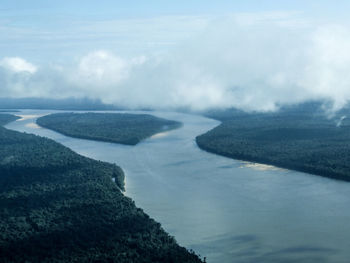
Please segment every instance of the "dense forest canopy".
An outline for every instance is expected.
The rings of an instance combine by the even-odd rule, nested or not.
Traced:
[[[0,113],[10,113],[21,112],[19,110],[0,110]]]
[[[37,120],[37,124],[43,127],[48,128],[69,136],[80,138],[104,141],[132,145],[139,143],[142,140],[160,132],[168,131],[180,127],[181,123],[174,121],[156,117],[151,115],[145,114],[108,113],[58,113],[42,117]]]
[[[95,99],[83,98],[69,98],[63,99],[41,98],[14,98],[0,97],[0,109],[41,109],[64,110],[115,110],[120,108],[116,106],[109,104],[105,104],[99,100]]]
[[[350,121],[346,116],[346,111],[344,110],[331,118],[314,103],[293,107],[287,107],[276,113],[244,113],[236,110],[211,112],[208,114],[223,121],[221,125],[195,139],[199,147],[205,150],[232,158],[268,164],[334,178],[350,181]]]
[[[15,116],[10,114],[0,113],[0,127],[8,123],[17,120],[15,119],[19,119],[19,117]]]
[[[137,207],[131,199],[123,195],[119,188],[123,188],[124,175],[121,169],[115,165],[86,158],[51,140],[37,136],[13,131],[0,127],[0,262],[135,262],[202,262],[195,254],[178,245],[175,240],[164,231],[161,226]],[[5,124],[16,119],[14,115],[0,114],[0,124]],[[114,184],[112,178],[117,178]]]

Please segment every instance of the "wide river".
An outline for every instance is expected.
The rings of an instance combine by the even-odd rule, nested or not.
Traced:
[[[122,167],[126,174],[126,195],[135,200],[136,204],[157,221],[161,223],[165,230],[175,237],[179,244],[193,249],[202,256],[206,256],[209,263],[236,262],[240,263],[255,262],[316,262],[350,262],[350,183],[327,179],[322,177],[243,162],[219,156],[202,151],[196,146],[195,137],[217,126],[220,122],[200,116],[170,112],[150,112],[154,115],[180,121],[184,124],[182,128],[152,137],[135,146],[129,146],[71,138],[37,126],[35,122],[38,115],[44,115],[56,111],[25,110],[15,115],[21,115],[22,119],[7,125],[9,129],[36,134],[54,139],[82,155],[96,159],[115,163]]]

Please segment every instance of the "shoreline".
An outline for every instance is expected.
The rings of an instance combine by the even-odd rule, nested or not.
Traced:
[[[275,167],[279,169],[294,171],[303,173],[316,176],[320,176],[325,178],[337,180],[345,182],[350,182],[350,177],[348,176],[336,173],[330,173],[326,171],[318,169],[310,168],[306,167],[302,165],[299,166],[295,165],[289,165],[284,163],[274,162],[268,160],[263,158],[264,157],[259,158],[255,158],[245,155],[246,156],[241,155],[237,155],[226,153],[222,151],[210,148],[198,142],[198,137],[203,136],[199,134],[195,139],[197,145],[200,149],[209,153],[214,154],[228,158],[244,162],[248,162],[253,164],[264,165]]]
[[[96,196],[88,195],[91,193],[95,194],[99,192],[108,192],[109,190],[110,195],[101,195],[101,202],[103,201],[106,205],[106,213],[112,213],[111,217],[105,217],[104,221],[98,221],[97,226],[103,230],[106,229],[103,225],[106,220],[108,224],[112,224],[115,230],[107,234],[118,241],[123,239],[125,235],[132,235],[135,231],[138,236],[142,236],[142,241],[140,244],[137,236],[132,241],[129,237],[126,243],[130,240],[136,244],[137,251],[142,257],[143,251],[153,247],[154,245],[153,252],[155,250],[159,252],[158,259],[163,259],[167,262],[172,262],[176,259],[181,259],[185,262],[202,262],[200,258],[192,251],[182,246],[171,236],[163,228],[160,223],[159,223],[143,211],[143,209],[136,206],[134,200],[125,195],[125,190],[123,189],[125,185],[125,174],[123,169],[117,165],[109,162],[101,161],[81,155],[58,142],[52,139],[46,138],[36,135],[9,129],[5,127],[1,127],[1,129],[8,130],[9,134],[17,134],[25,138],[29,138],[30,135],[37,142],[42,141],[52,145],[56,145],[60,149],[68,149],[67,152],[72,152],[70,157],[74,156],[78,159],[88,163],[87,172],[101,165],[100,172],[101,174],[94,179],[86,177],[94,182],[97,178],[99,182],[98,184],[85,182],[81,184],[78,181],[74,187],[81,188],[86,191],[85,187],[91,187],[90,191],[84,192],[84,194],[91,198]],[[15,251],[14,253],[19,256],[23,253],[27,253],[30,258],[32,251],[40,250],[40,245],[42,240],[38,239],[30,245],[28,245],[24,241],[22,245],[21,241],[15,250],[20,250],[21,246],[26,247],[32,247],[34,249],[19,253]],[[74,216],[75,210],[72,210],[69,214],[72,222],[82,224],[78,226],[85,227],[84,223],[89,224],[91,222],[78,219],[79,213]],[[85,199],[82,199],[82,209],[88,209],[89,207],[95,211],[93,206],[95,201],[91,201],[92,205],[86,208]],[[67,249],[64,257],[71,257],[71,252],[75,254],[75,249],[71,250]],[[117,233],[125,225],[127,228],[122,231],[124,231],[122,236],[114,235],[113,232]],[[111,172],[109,180],[105,180],[108,176],[105,172],[107,168],[111,168]],[[16,118],[4,124],[22,120],[19,116],[12,115]],[[80,232],[77,231],[76,235],[72,235],[78,240],[86,236],[81,237]],[[107,243],[109,242],[109,238],[105,239],[101,233],[101,241]],[[85,177],[84,170],[79,170],[79,175],[83,178]],[[132,226],[135,223],[136,230],[129,231],[128,228]],[[122,218],[118,222],[113,219],[118,217],[114,214],[116,214]],[[113,209],[121,205],[123,209],[121,211]],[[118,252],[124,248],[117,247],[113,249]],[[151,237],[153,236],[152,242],[147,242],[147,238]],[[34,237],[29,233],[27,239],[29,240]],[[73,171],[80,169],[79,167],[72,167]],[[66,191],[64,187],[60,187],[60,191]],[[30,116],[26,119],[33,119],[36,117]],[[57,185],[63,183],[60,181],[56,181]],[[49,148],[52,150],[49,146],[43,149],[43,151]],[[117,194],[113,189],[118,189]],[[126,252],[129,252],[128,247],[126,247]],[[40,233],[40,229],[34,229]],[[143,254],[146,258],[149,254]],[[48,247],[53,250],[57,248]],[[37,193],[41,193],[39,188]],[[115,224],[120,221],[120,225]],[[38,247],[35,242],[39,243]],[[164,245],[160,245],[162,241]],[[104,251],[102,247],[100,251]],[[52,256],[53,260],[56,256]],[[103,207],[98,208],[103,210]],[[73,200],[78,200],[77,198]],[[51,259],[51,257],[46,258]]]

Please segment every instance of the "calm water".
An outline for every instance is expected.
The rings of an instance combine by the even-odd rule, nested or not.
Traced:
[[[27,110],[16,115],[25,115],[29,118],[11,123],[6,128],[33,133],[51,138],[69,147],[80,154],[100,160],[116,163],[122,167],[126,174],[126,195],[134,199],[137,205],[154,218],[182,245],[193,249],[212,263],[220,262],[303,262],[350,262],[350,184],[292,171],[247,166],[245,163],[201,151],[195,144],[194,137],[218,125],[217,121],[199,116],[169,112],[152,112],[154,115],[184,122],[183,128],[150,138],[136,146],[128,146],[70,138],[48,130],[34,126],[36,115],[42,115],[54,111],[39,111]]]

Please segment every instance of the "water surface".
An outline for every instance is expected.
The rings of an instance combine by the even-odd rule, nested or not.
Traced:
[[[26,110],[16,115],[23,115],[24,119],[8,124],[7,128],[32,133],[51,138],[67,146],[80,154],[96,159],[115,163],[122,167],[126,174],[126,195],[131,197],[148,214],[163,225],[165,230],[175,237],[179,244],[193,249],[212,263],[220,262],[288,262],[349,262],[350,256],[349,246],[350,242],[350,184],[312,175],[265,166],[254,165],[208,153],[201,150],[196,146],[194,138],[218,125],[217,121],[199,116],[170,112],[152,112],[153,115],[183,122],[182,128],[154,136],[135,146],[129,146],[71,138],[34,125],[37,115],[43,115],[56,111],[44,111]]]

